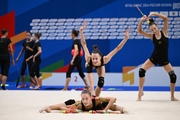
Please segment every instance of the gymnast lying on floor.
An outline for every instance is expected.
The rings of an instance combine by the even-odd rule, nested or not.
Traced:
[[[116,98],[112,97],[103,97],[105,98],[100,97],[92,96],[90,91],[88,90],[84,90],[83,92],[82,90],[81,96],[82,100],[81,101],[77,101],[73,99],[68,100],[63,103],[58,104],[54,105],[47,106],[40,110],[39,112],[42,113],[43,111],[47,111],[45,112],[50,113],[52,109],[53,110],[68,110],[70,114],[71,113],[75,113],[78,110],[86,111],[90,111],[91,110],[103,113],[103,112],[107,112],[107,110],[115,111],[119,111],[121,114],[126,113],[127,113],[127,110],[123,107],[119,106],[113,103],[117,102],[116,101]]]

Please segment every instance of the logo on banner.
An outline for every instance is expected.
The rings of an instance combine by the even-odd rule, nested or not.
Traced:
[[[122,79],[123,83],[128,82],[129,80],[130,85],[133,85],[135,80],[134,79],[134,72],[132,71],[133,72],[129,72],[137,67],[123,67],[123,72],[122,70],[123,74],[122,76],[123,78]]]
[[[78,77],[76,75],[75,78],[74,82],[77,82],[78,81]]]
[[[178,16],[178,11],[169,11],[169,16]]]
[[[168,11],[160,11],[160,15],[161,14],[168,16],[169,16]]]
[[[173,3],[173,11],[175,9],[179,9],[180,7],[180,3]]]

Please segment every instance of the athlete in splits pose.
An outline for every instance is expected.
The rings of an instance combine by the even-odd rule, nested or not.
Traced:
[[[94,47],[94,49],[91,54],[90,54],[86,44],[85,38],[83,32],[84,27],[85,29],[86,23],[85,21],[83,25],[80,29],[81,41],[85,54],[86,66],[88,77],[90,84],[90,88],[93,95],[99,96],[101,92],[104,85],[105,68],[105,66],[104,65],[108,63],[115,54],[120,50],[121,50],[124,45],[128,39],[129,37],[129,29],[127,29],[125,33],[125,37],[114,50],[111,51],[108,55],[104,56],[101,53],[98,49],[96,45],[92,47]],[[99,79],[98,77],[98,82],[95,92],[94,89],[94,77],[92,73],[92,71],[95,67],[96,68]]]
[[[10,61],[10,55],[8,50],[8,46],[9,46],[11,55],[12,55],[12,59],[11,61],[12,65],[16,64],[14,62],[14,52],[12,48],[11,40],[8,38],[7,37],[8,33],[7,29],[2,29],[1,34],[2,32],[2,37],[0,39],[0,69],[1,67],[0,76],[0,80],[2,83],[2,87],[1,85],[2,90],[6,90],[5,86],[7,78],[9,73]]]
[[[170,78],[171,99],[173,101],[177,101],[177,100],[174,96],[174,92],[176,80],[176,75],[170,63],[169,64],[168,53],[168,17],[164,15],[152,12],[151,12],[148,17],[152,16],[157,16],[163,19],[164,21],[164,26],[162,30],[161,31],[159,30],[157,25],[154,21],[153,19],[149,19],[150,23],[148,24],[150,31],[154,34],[149,34],[143,31],[142,28],[142,23],[147,17],[145,16],[142,17],[138,25],[138,33],[143,35],[144,36],[149,37],[152,41],[154,45],[154,50],[150,58],[145,61],[145,62],[139,70],[139,86],[138,101],[141,101],[141,97],[144,95],[143,90],[143,88],[145,80],[145,74],[148,69],[152,67],[156,64],[159,64],[161,67],[162,65],[168,74],[169,74]]]
[[[26,59],[33,55],[33,50],[34,42],[35,41],[31,40],[31,34],[32,33],[28,32],[26,34],[26,40],[23,42],[21,51],[20,52],[16,60],[17,63],[19,59],[25,50],[25,52],[24,57],[21,68],[22,83],[22,85],[20,85],[16,88],[21,88],[26,87],[25,80],[25,71],[28,64],[29,72],[30,72],[32,64],[33,62],[31,58],[26,64]],[[32,83],[30,83],[30,88],[32,88]]]
[[[77,100],[71,99],[68,100],[63,103],[61,103],[44,107],[44,108],[39,111],[41,114],[44,111],[48,112],[46,113],[51,113],[51,110],[66,110],[70,109],[72,112],[75,111],[76,111],[76,109],[84,111],[94,110],[100,112],[105,112],[110,109],[110,110],[115,111],[120,111],[121,114],[125,113],[129,113],[128,112],[125,108],[115,104],[116,100],[116,98],[112,97],[100,97],[92,96],[91,92],[88,90],[83,90],[81,94],[81,99],[82,99],[81,101]],[[71,109],[73,106],[75,110],[73,110]]]
[[[73,41],[72,50],[74,50],[74,55],[73,53],[72,59],[69,66],[68,71],[66,73],[66,82],[64,88],[60,91],[65,91],[69,88],[68,87],[71,77],[71,75],[72,73],[75,68],[76,67],[79,73],[79,75],[83,80],[85,85],[85,89],[88,89],[89,86],[88,85],[86,77],[83,72],[82,65],[82,59],[81,55],[80,55],[82,51],[81,50],[81,45],[80,40],[78,40],[79,31],[77,30],[72,30],[71,37],[72,35]]]

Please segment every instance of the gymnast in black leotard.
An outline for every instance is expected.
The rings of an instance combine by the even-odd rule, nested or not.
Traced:
[[[87,90],[89,86],[88,85],[86,77],[83,72],[82,65],[82,59],[81,55],[82,49],[80,41],[78,38],[79,32],[78,30],[72,30],[72,31],[71,35],[73,39],[72,50],[74,50],[74,54],[72,55],[72,59],[68,68],[68,71],[66,73],[66,80],[64,88],[61,90],[64,91],[68,90],[68,86],[71,79],[71,75],[75,68],[77,68],[79,75],[83,81],[85,85],[85,87]]]
[[[11,61],[12,65],[16,64],[14,62],[14,52],[12,46],[11,40],[7,37],[8,33],[8,30],[6,29],[2,29],[1,34],[2,32],[2,37],[0,39],[0,82],[2,82],[2,87],[1,85],[2,90],[6,90],[5,86],[6,82],[7,79],[9,74],[10,63]],[[10,52],[12,57],[11,59],[13,60],[10,60]],[[8,51],[8,47],[10,48]]]
[[[102,55],[97,46],[98,45],[93,46],[94,49],[91,54],[90,54],[88,49],[86,45],[85,36],[84,38],[83,29],[85,28],[86,24],[86,22],[84,22],[84,25],[80,28],[81,42],[82,45],[85,53],[86,66],[88,78],[90,83],[90,89],[93,95],[99,96],[101,92],[104,85],[105,67],[104,65],[108,63],[111,59],[118,51],[122,49],[122,48],[128,39],[129,37],[129,29],[126,30],[125,34],[125,38],[120,42],[118,46],[107,55]],[[96,68],[98,75],[98,82],[95,92],[94,89],[94,80],[93,76],[92,71],[95,67]]]
[[[25,73],[27,65],[28,65],[28,69],[29,67],[28,71],[30,72],[32,65],[33,62],[32,59],[27,62],[26,63],[26,59],[33,55],[33,47],[35,43],[34,40],[31,40],[32,33],[30,32],[26,32],[26,40],[22,43],[22,47],[20,52],[17,58],[16,57],[16,61],[17,63],[19,59],[23,53],[24,51],[24,57],[21,68],[22,84],[17,87],[17,88],[21,88],[26,87],[25,80]],[[32,81],[30,84],[30,88],[33,86]]]
[[[40,77],[40,66],[42,59],[41,60],[42,49],[41,44],[39,40],[41,36],[41,33],[35,33],[34,36],[35,43],[33,47],[33,55],[26,59],[26,61],[28,61],[32,59],[33,62],[32,65],[30,72],[30,75],[31,79],[32,79],[37,82],[35,83],[37,84],[35,88],[33,89],[38,90],[40,87],[40,83],[38,78]],[[34,88],[29,88],[32,89]]]
[[[157,16],[163,19],[164,21],[164,26],[162,30],[160,31],[158,28],[157,24],[155,23],[153,19],[149,19],[150,23],[148,24],[149,28],[153,34],[149,34],[143,31],[142,28],[142,23],[147,17],[148,16],[143,16],[140,20],[139,24],[138,25],[138,33],[143,35],[144,36],[149,37],[152,41],[154,45],[154,50],[151,56],[145,62],[139,70],[139,86],[138,101],[141,101],[141,97],[143,96],[143,88],[145,80],[145,75],[146,71],[155,65],[158,64],[161,66],[163,66],[166,71],[169,75],[170,79],[171,97],[172,102],[173,101],[175,101],[179,100],[174,97],[174,92],[176,80],[176,75],[169,61],[168,56],[168,17],[164,15],[152,12],[151,12],[148,17],[153,16]]]
[[[52,110],[66,110],[70,108],[71,108],[71,106],[75,105],[78,110],[86,111],[93,110],[101,112],[105,112],[110,109],[110,110],[115,111],[120,111],[122,113],[127,113],[127,110],[123,107],[119,106],[113,103],[117,102],[116,101],[116,98],[112,97],[98,97],[92,96],[90,91],[88,90],[84,90],[83,92],[82,90],[81,96],[82,100],[81,101],[77,100],[77,101],[73,99],[70,99],[68,100],[63,103],[58,104],[54,105],[52,105],[45,107],[44,108],[40,110],[40,114],[41,113],[44,111],[48,112],[49,114],[51,111]]]

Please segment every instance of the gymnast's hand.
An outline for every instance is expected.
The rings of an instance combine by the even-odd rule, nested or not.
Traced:
[[[148,16],[144,15],[139,19],[142,21],[146,20],[148,18],[146,17]]]
[[[26,61],[27,63],[29,60],[29,58],[27,58]]]
[[[12,58],[11,63],[14,67],[15,63],[13,59]]]
[[[72,59],[70,63],[72,66],[74,64],[74,60]]]
[[[129,38],[129,30],[131,29],[128,28],[125,33],[126,40],[127,39]]]
[[[80,27],[80,31],[83,31],[86,26],[86,22],[84,20],[83,24],[84,25]]]
[[[87,62],[85,62],[85,67],[88,67],[89,65],[89,63]]]
[[[32,58],[30,57],[26,59],[26,63],[27,62]]]
[[[96,110],[96,112],[101,113],[108,112],[105,110]]]

